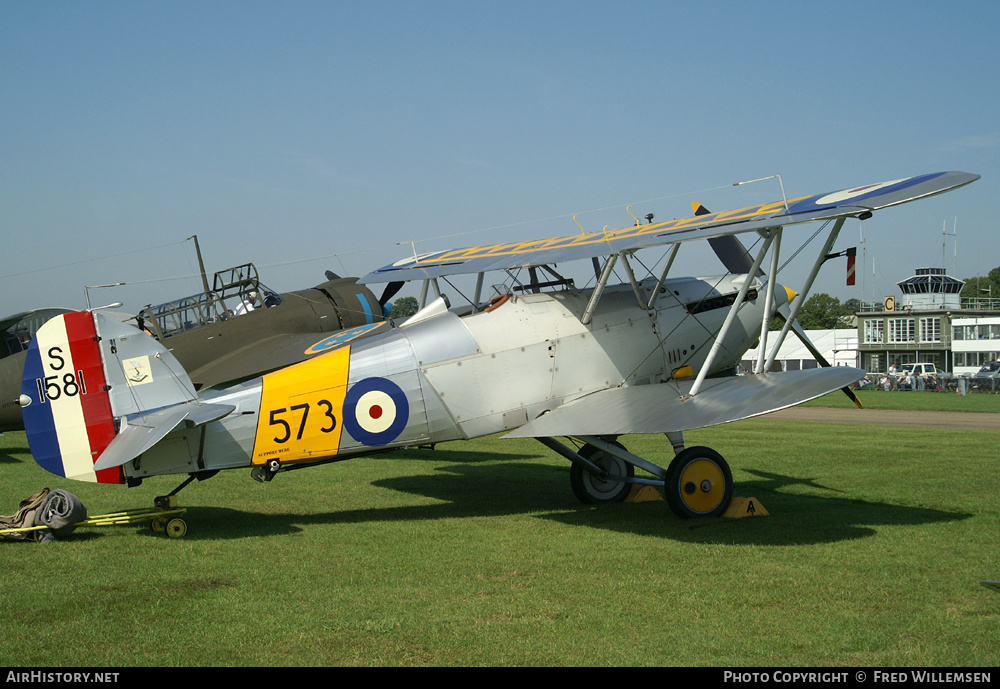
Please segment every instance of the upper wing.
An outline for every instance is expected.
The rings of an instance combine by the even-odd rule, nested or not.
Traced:
[[[787,205],[781,201],[729,211],[705,214],[653,224],[531,241],[505,243],[430,253],[399,261],[376,270],[361,279],[359,283],[413,280],[548,264],[605,255],[652,246],[736,234],[788,225],[862,214],[953,190],[977,180],[979,175],[963,172],[940,172],[789,200]]]
[[[506,435],[506,438],[592,435],[596,436],[677,432],[726,423],[767,413],[792,406],[850,385],[864,376],[864,371],[847,367],[832,367],[790,372],[774,372],[760,375],[707,379],[696,396],[687,398],[686,394],[694,380],[677,385],[661,384],[612,388],[593,393],[557,408]]]

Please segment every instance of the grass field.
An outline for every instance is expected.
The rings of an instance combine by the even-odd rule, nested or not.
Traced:
[[[866,409],[889,409],[919,411],[949,411],[987,413],[1000,413],[1000,395],[975,392],[964,396],[947,392],[912,391],[888,391],[867,390],[855,392]],[[803,406],[811,406],[845,408],[854,408],[854,403],[841,392],[835,392],[807,403]]]
[[[267,484],[254,483],[246,470],[225,472],[180,493],[190,531],[182,539],[169,539],[142,526],[81,528],[68,538],[49,544],[0,540],[7,581],[0,619],[11,640],[0,652],[5,666],[413,666],[420,665],[997,666],[996,630],[1000,624],[1000,595],[980,585],[982,579],[1000,579],[1000,475],[997,471],[999,432],[783,423],[764,418],[688,433],[687,443],[713,446],[730,460],[739,495],[755,496],[771,516],[737,520],[678,521],[663,502],[582,507],[569,490],[568,463],[533,441],[505,441],[495,437],[368,458],[284,474]],[[133,489],[61,481],[33,464],[22,432],[0,437],[1,513],[11,514],[19,501],[46,486],[67,488],[95,513],[145,506],[180,482],[162,477]],[[665,465],[670,447],[661,436],[623,438],[630,451]]]

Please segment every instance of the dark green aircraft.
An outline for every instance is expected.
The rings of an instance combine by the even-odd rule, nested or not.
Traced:
[[[72,310],[64,308],[42,308],[31,311],[21,312],[0,320],[0,334],[2,338],[0,345],[0,432],[22,429],[21,411],[18,401],[21,389],[20,379],[23,371],[26,350],[39,327],[53,317]]]
[[[367,287],[357,284],[357,278],[341,278],[328,271],[327,280],[313,288],[278,294],[260,282],[255,265],[249,263],[215,273],[211,289],[203,271],[204,292],[167,303],[143,308],[137,316],[124,317],[166,346],[188,372],[197,390],[240,382],[309,358],[340,343],[332,334],[349,328],[355,337],[382,329],[387,301],[400,286],[394,284],[379,299]],[[4,342],[0,354],[0,432],[23,429],[19,400],[25,352],[36,330],[47,320],[71,309],[51,308],[17,314],[0,322]]]

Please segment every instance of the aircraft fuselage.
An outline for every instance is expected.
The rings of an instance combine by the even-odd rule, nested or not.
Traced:
[[[176,430],[123,469],[131,480],[159,474],[209,471],[246,466],[289,467],[399,447],[478,437],[519,427],[543,413],[587,394],[613,387],[659,384],[701,369],[744,277],[667,280],[652,311],[641,307],[630,285],[607,288],[587,325],[582,321],[591,290],[572,290],[519,296],[494,309],[461,318],[443,308],[435,315],[421,314],[382,335],[377,335],[248,382],[204,400],[237,407],[231,414],[206,426]],[[732,368],[758,337],[763,314],[763,290],[752,290],[715,359],[712,373]],[[641,283],[647,299],[654,284]],[[785,298],[784,290],[778,290],[779,305]]]

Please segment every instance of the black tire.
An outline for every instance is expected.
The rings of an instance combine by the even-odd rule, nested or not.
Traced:
[[[665,486],[665,498],[672,511],[681,518],[702,518],[719,516],[727,509],[732,498],[733,488],[732,474],[728,464],[719,453],[709,448],[696,446],[687,448],[675,456],[668,468]]]
[[[606,475],[595,475],[576,463],[571,465],[570,476],[571,485],[574,495],[584,504],[609,504],[623,502],[631,490],[633,484],[610,477],[621,476],[629,478],[634,477],[634,466],[591,445],[587,445],[578,453],[605,470]],[[625,448],[618,443],[613,443],[617,446]]]

